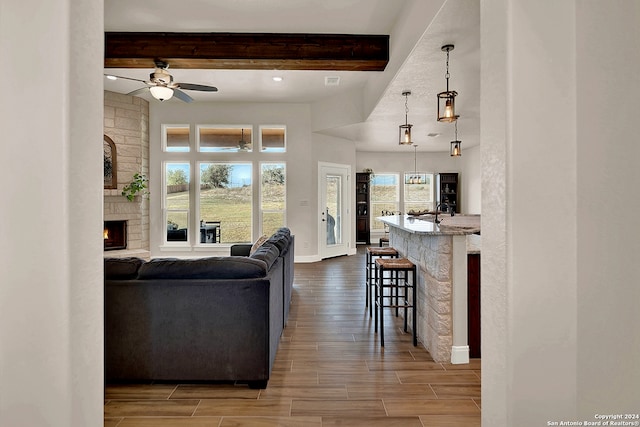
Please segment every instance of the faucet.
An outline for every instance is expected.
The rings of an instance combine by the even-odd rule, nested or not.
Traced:
[[[444,202],[437,204],[435,210],[435,216],[434,223],[436,224],[440,224],[441,222],[442,221],[438,219],[438,208],[443,206],[450,211],[451,216],[455,216],[455,211],[452,206],[445,202]]]

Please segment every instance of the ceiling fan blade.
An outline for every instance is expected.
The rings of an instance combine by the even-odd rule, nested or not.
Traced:
[[[117,79],[123,79],[135,81],[145,83],[146,85],[147,81],[139,79],[121,76],[114,75],[110,74],[104,74],[104,76],[109,77],[114,77]]]
[[[141,94],[149,90],[149,87],[144,87],[135,90],[131,92],[127,93],[127,95],[134,96]]]
[[[192,98],[184,92],[176,88],[173,88],[174,94],[175,97],[187,103],[189,103],[193,101],[193,98]]]
[[[192,90],[210,92],[217,92],[218,90],[216,87],[204,85],[185,83],[176,83],[177,87],[183,90]]]

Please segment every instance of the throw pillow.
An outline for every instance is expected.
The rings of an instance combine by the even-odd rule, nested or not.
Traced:
[[[261,237],[256,240],[256,241],[252,246],[250,251],[250,255],[252,255],[263,243],[267,241],[269,237],[266,235],[262,235]]]

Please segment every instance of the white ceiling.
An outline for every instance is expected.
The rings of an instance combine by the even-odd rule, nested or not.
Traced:
[[[398,127],[405,119],[405,99],[401,91],[410,89],[408,122],[413,124],[413,138],[421,151],[449,151],[449,141],[454,139],[454,125],[436,122],[436,94],[445,90],[445,54],[440,49],[443,44],[456,44],[450,55],[450,89],[457,91],[456,108],[461,117],[458,121],[458,139],[463,140],[463,148],[479,144],[479,2],[475,0],[447,0],[432,23],[424,22],[425,32],[416,46],[409,47],[410,53],[366,121],[323,131],[327,134],[356,141],[357,151],[407,151],[409,147],[397,145]],[[391,45],[394,49],[394,28],[405,7],[410,7],[413,0],[185,0],[179,2],[166,0],[105,0],[105,31],[228,32],[374,34],[391,34]],[[376,77],[375,72],[283,71],[251,70],[205,70],[169,69],[175,81],[216,86],[220,90],[214,93],[187,91],[196,102],[300,102],[309,103],[341,93],[352,88],[363,87]],[[142,86],[140,82],[123,80],[113,81],[105,79],[105,89],[126,94]],[[151,69],[107,69],[106,73],[147,80]],[[340,77],[340,86],[325,86],[326,76]],[[284,78],[282,82],[273,82],[275,74]],[[440,137],[428,138],[427,133],[440,133]],[[157,102],[149,95],[145,95],[150,101]],[[165,102],[182,102],[174,99]]]

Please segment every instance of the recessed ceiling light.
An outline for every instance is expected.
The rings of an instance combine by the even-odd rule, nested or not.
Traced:
[[[427,136],[430,137],[434,138],[439,136],[441,134],[437,133],[428,133]]]
[[[117,80],[117,77],[112,75],[106,75],[107,79],[112,80]]]
[[[277,82],[281,82],[283,79],[283,77],[279,76],[274,76],[272,77],[273,81]]]

